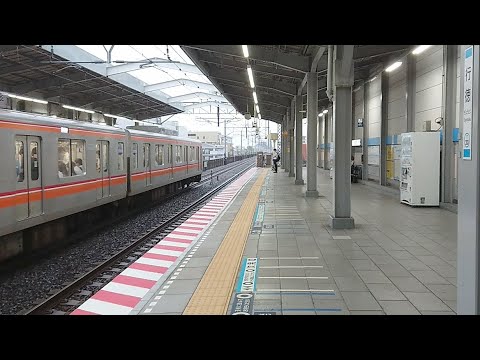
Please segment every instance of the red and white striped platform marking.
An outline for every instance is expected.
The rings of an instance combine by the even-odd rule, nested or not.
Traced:
[[[218,217],[220,213],[233,198],[247,181],[254,175],[257,169],[255,168],[248,171],[211,200],[153,247],[108,283],[74,311],[70,315],[128,315],[148,292],[162,277],[192,243],[196,241],[207,227]]]

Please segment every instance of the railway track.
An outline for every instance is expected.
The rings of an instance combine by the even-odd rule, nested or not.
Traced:
[[[187,219],[206,202],[217,193],[254,166],[254,164],[248,167],[213,189],[204,195],[199,199],[160,224],[150,229],[113,256],[100,263],[89,272],[79,277],[74,281],[67,285],[44,301],[25,312],[20,313],[26,315],[65,315],[72,312],[97,291],[136,260]],[[232,169],[230,168],[222,172]]]

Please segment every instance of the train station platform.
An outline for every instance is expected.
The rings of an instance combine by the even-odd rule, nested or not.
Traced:
[[[171,268],[131,311],[129,315],[182,314],[321,315],[401,314],[424,315],[435,314],[454,315],[456,305],[456,214],[439,208],[414,208],[401,204],[397,197],[362,184],[352,184],[352,215],[355,220],[355,230],[334,230],[328,225],[332,199],[332,181],[324,171],[318,169],[318,184],[319,198],[305,198],[305,186],[293,185],[294,179],[282,170],[275,174],[268,169],[258,168],[235,193],[225,190],[233,197]]]

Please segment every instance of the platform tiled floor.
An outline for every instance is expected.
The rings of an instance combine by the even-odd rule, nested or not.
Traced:
[[[362,184],[352,184],[352,215],[355,220],[355,230],[333,230],[328,226],[332,195],[332,181],[322,170],[318,169],[318,189],[321,196],[316,199],[304,197],[306,186],[294,185],[294,180],[282,169],[276,174],[270,173],[266,179],[265,210],[262,233],[250,235],[244,253],[244,257],[258,257],[258,277],[253,310],[275,311],[280,314],[454,314],[456,305],[456,214],[437,208],[412,208],[399,203],[398,198]],[[305,179],[307,168],[303,168]]]

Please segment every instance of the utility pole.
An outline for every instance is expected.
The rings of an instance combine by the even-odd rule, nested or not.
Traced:
[[[227,142],[226,135],[226,117],[224,120],[224,155],[225,153],[224,161],[225,166],[227,163],[227,145],[226,140]]]

